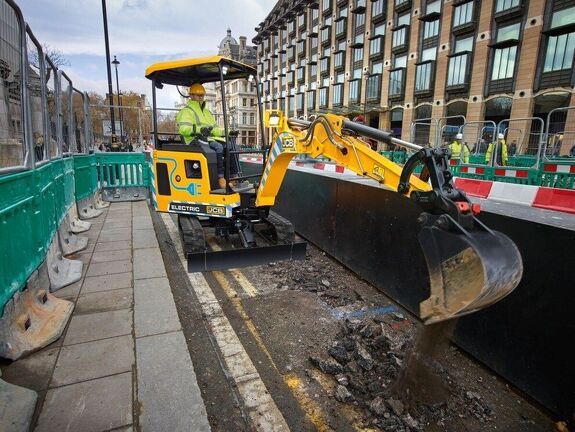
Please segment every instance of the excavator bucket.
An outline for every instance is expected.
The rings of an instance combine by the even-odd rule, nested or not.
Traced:
[[[523,271],[523,266],[520,253],[515,244],[504,234],[490,230],[475,218],[473,230],[466,230],[460,227],[458,231],[452,230],[444,230],[435,225],[424,227],[419,235],[419,240],[424,252],[430,276],[430,298],[420,303],[420,316],[426,325],[454,318],[475,312],[497,302],[510,293],[519,284]]]

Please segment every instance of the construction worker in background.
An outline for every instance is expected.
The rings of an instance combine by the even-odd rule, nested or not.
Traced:
[[[485,155],[485,160],[486,164],[490,164],[494,147],[497,146],[497,150],[494,156],[494,165],[498,165],[502,166],[507,165],[508,155],[508,150],[506,142],[502,133],[498,133],[498,142],[493,142],[489,144],[487,151]]]
[[[223,163],[225,136],[224,131],[216,125],[215,119],[205,104],[204,98],[206,93],[202,84],[195,83],[190,86],[188,91],[189,99],[186,105],[177,114],[176,119],[178,130],[185,144],[191,144],[196,138],[203,138],[216,153],[218,184],[220,188],[226,188],[226,181],[224,177],[224,161]],[[232,162],[230,169],[232,174],[237,174],[237,168]]]
[[[463,162],[467,164],[469,161],[469,149],[467,145],[462,143],[463,136],[461,133],[457,133],[455,139],[449,146],[451,153],[451,159],[456,161],[461,159],[462,147],[463,149]]]

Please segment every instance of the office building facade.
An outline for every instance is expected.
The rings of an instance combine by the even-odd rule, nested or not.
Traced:
[[[497,0],[489,1],[467,0],[311,0],[280,0],[262,23],[256,28],[257,66],[263,98],[267,107],[279,107],[296,116],[307,116],[323,112],[334,112],[353,117],[362,113],[366,124],[393,132],[397,136],[424,144],[437,144],[451,137],[448,133],[467,121],[465,132],[470,141],[492,136],[498,125],[509,141],[516,141],[525,153],[534,151],[547,126],[536,120],[519,120],[538,116],[548,123],[551,133],[563,134],[560,152],[564,154],[575,142],[575,125],[568,130],[575,119],[575,110],[558,110],[547,120],[547,115],[555,108],[575,105],[573,56],[575,51],[575,0]]]

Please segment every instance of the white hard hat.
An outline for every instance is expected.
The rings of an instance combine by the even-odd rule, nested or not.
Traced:
[[[459,140],[463,138],[463,135],[461,133],[457,133],[455,138]]]
[[[504,139],[504,134],[500,133],[498,135],[498,139]]]

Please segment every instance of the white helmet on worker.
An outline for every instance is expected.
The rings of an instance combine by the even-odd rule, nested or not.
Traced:
[[[499,133],[498,135],[498,139],[504,139],[504,135],[503,133]]]
[[[457,133],[455,138],[458,140],[459,140],[463,139],[463,135],[461,133]]]
[[[189,87],[188,92],[189,96],[195,95],[200,96],[205,96],[206,91],[203,85],[199,83],[194,83]]]

